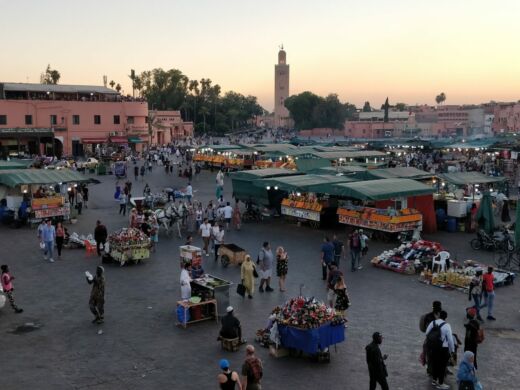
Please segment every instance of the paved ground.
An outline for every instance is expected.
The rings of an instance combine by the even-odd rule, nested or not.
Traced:
[[[106,323],[101,326],[92,325],[88,302],[90,288],[85,281],[84,270],[94,271],[99,261],[96,257],[87,258],[81,250],[66,250],[62,260],[52,264],[43,262],[33,229],[12,230],[0,227],[0,263],[9,263],[16,278],[16,299],[26,312],[17,316],[7,307],[0,311],[2,389],[167,389],[214,389],[219,359],[225,357],[238,369],[244,353],[223,353],[215,340],[218,330],[216,323],[204,322],[185,329],[175,327],[173,311],[180,294],[178,248],[182,240],[161,238],[158,249],[149,263],[128,267],[106,266]],[[449,320],[457,334],[463,335],[464,308],[468,303],[466,295],[423,285],[413,276],[405,276],[367,266],[356,274],[345,273],[353,305],[348,314],[347,341],[337,346],[330,364],[317,364],[301,358],[271,358],[265,349],[258,349],[265,366],[264,389],[297,389],[321,384],[330,389],[360,389],[369,387],[364,348],[374,331],[381,331],[386,336],[382,348],[388,355],[389,384],[392,389],[431,389],[423,369],[418,362],[422,337],[418,329],[418,318],[430,308],[432,300],[440,298],[449,314]],[[326,293],[320,277],[319,246],[325,233],[277,221],[245,225],[243,231],[229,233],[225,241],[237,244],[256,254],[262,241],[270,240],[273,247],[283,245],[290,254],[288,292],[257,293],[253,300],[243,300],[232,292],[231,300],[242,323],[246,337],[253,340],[255,330],[264,326],[268,314],[273,307],[298,294],[300,284],[304,284],[304,295],[325,298]],[[498,289],[496,300],[496,323],[485,324],[486,339],[479,349],[480,377],[486,389],[516,389],[520,376],[517,372],[520,342],[518,302],[518,285]],[[102,177],[102,183],[91,187],[91,202],[78,224],[70,229],[85,233],[92,232],[96,218],[102,219],[111,231],[126,224],[126,219],[117,215],[117,204],[113,201],[114,181],[112,177]],[[469,246],[470,235],[440,233],[432,237],[441,242],[461,260],[469,258],[492,263],[492,256],[485,252],[473,252]],[[197,197],[206,202],[214,194],[214,176],[204,172],[194,183]],[[239,282],[239,269],[232,267],[225,269],[206,259],[205,268],[209,272],[235,282]],[[155,171],[149,179],[153,189],[180,183],[178,178],[165,178],[162,171]],[[29,321],[42,327],[31,332],[14,332]],[[389,244],[371,243],[371,254],[381,253]],[[230,183],[226,181],[226,194],[230,195]]]

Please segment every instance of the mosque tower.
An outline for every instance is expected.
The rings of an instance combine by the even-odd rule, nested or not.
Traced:
[[[286,53],[284,50],[282,45],[278,53],[278,63],[275,67],[275,96],[274,103],[275,101],[274,114],[274,128],[283,127],[288,127],[289,119],[289,113],[284,104],[287,97],[289,97],[289,66],[286,62]]]

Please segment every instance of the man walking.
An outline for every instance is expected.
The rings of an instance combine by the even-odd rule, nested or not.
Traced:
[[[208,248],[212,229],[211,224],[209,224],[208,219],[209,218],[205,218],[199,229],[201,236],[203,240],[203,252],[207,255],[205,256],[209,256]]]
[[[224,237],[225,233],[224,229],[222,225],[219,225],[219,229],[218,230],[213,236],[214,247],[214,251],[215,259],[214,257],[215,263],[218,259],[220,246],[224,243]]]
[[[494,286],[494,282],[493,267],[489,266],[486,274],[483,275],[482,280],[482,284],[484,292],[485,302],[482,307],[487,307],[488,312],[487,319],[493,321],[497,319],[493,315],[494,301],[495,297]]]
[[[51,220],[47,218],[46,225],[42,229],[42,235],[41,233],[42,241],[45,245],[44,260],[47,260],[47,254],[49,257],[49,262],[54,263],[53,255],[54,245],[56,235],[55,231],[55,227],[51,224]]]
[[[96,227],[94,233],[94,238],[96,242],[97,253],[99,257],[100,255],[101,257],[101,249],[105,250],[104,249],[104,246],[106,242],[108,235],[107,229],[106,229],[105,225],[102,224],[101,221],[97,220],[96,225]]]
[[[363,269],[360,264],[361,242],[359,234],[356,229],[352,234],[349,239],[349,245],[351,256],[351,271],[354,272],[357,270]]]
[[[100,324],[104,322],[104,302],[105,284],[104,269],[102,266],[98,266],[96,270],[96,275],[93,277],[88,271],[86,274],[88,283],[92,284],[92,288],[90,297],[89,302],[89,306],[92,313],[94,314],[95,318],[92,322],[95,323]]]
[[[382,355],[379,345],[382,345],[383,337],[380,332],[375,332],[372,336],[372,342],[365,347],[366,353],[366,357],[369,373],[370,380],[369,389],[371,390],[375,390],[378,382],[382,390],[387,390],[389,389],[386,378],[388,376],[385,363],[384,361],[387,359],[387,355]]]
[[[230,225],[232,216],[233,216],[233,209],[231,205],[230,207],[230,202],[227,202],[225,207],[223,208],[223,212],[226,225],[226,230],[230,231],[229,230]]]
[[[121,192],[119,198],[119,214],[124,216],[126,215],[127,201],[127,195],[123,192]]]
[[[189,182],[186,188],[186,196],[188,200],[189,203],[191,204],[192,199],[193,195],[193,188],[191,184],[191,182]]]
[[[447,314],[444,310],[439,313],[439,318],[432,322],[431,322],[426,331],[427,338],[426,340],[429,353],[431,357],[432,379],[433,379],[432,384],[438,389],[444,390],[450,388],[450,386],[444,383],[448,362],[451,354],[455,354],[455,348],[454,339],[450,324],[446,323]]]
[[[261,390],[261,380],[263,376],[263,366],[261,360],[255,356],[255,348],[251,345],[247,345],[246,350],[246,358],[243,364],[241,372],[242,376],[242,388],[249,390]]]
[[[272,274],[273,256],[270,246],[268,242],[264,242],[262,248],[259,253],[257,262],[259,266],[260,272],[260,276],[261,280],[259,288],[259,292],[264,292],[264,284],[266,285],[265,292],[272,292],[273,290],[270,286],[270,282]]]
[[[334,234],[332,243],[334,247],[334,262],[338,267],[339,268],[341,257],[344,256],[344,244],[338,239],[336,234]]]
[[[334,246],[330,241],[329,237],[325,237],[322,244],[321,249],[321,257],[320,259],[322,267],[322,280],[327,280],[327,275],[328,269],[334,258]]]
[[[1,285],[4,292],[7,297],[12,308],[17,314],[22,313],[23,309],[20,308],[15,304],[13,294],[14,288],[12,282],[16,277],[10,275],[9,269],[7,265],[1,265]]]

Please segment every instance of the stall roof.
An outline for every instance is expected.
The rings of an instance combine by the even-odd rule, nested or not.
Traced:
[[[363,167],[355,165],[346,165],[344,166],[338,166],[334,167],[330,166],[325,167],[321,167],[314,170],[310,173],[317,174],[335,175],[344,174],[348,175],[361,172],[365,172],[368,170]]]
[[[25,169],[26,168],[32,163],[32,159],[28,164],[20,162],[14,161],[9,161],[1,160],[0,163],[0,170]]]
[[[71,182],[82,182],[91,181],[91,179],[84,175],[78,172],[66,169],[62,170],[25,169],[14,169],[12,170],[0,171],[0,183],[9,187],[15,187],[19,185],[44,184],[51,184]]]
[[[254,150],[263,153],[267,155],[278,156],[297,156],[310,153],[307,148],[299,148],[293,145],[289,144],[255,144],[250,147]]]
[[[332,195],[336,195],[336,188],[332,185],[340,183],[352,182],[354,179],[343,176],[319,175],[310,174],[308,175],[296,175],[271,178],[267,178],[255,181],[253,184],[258,187],[278,186],[280,190],[287,191],[314,192]]]
[[[244,145],[234,144],[228,144],[224,145],[207,145],[198,147],[197,150],[207,149],[211,149],[215,151],[227,151],[241,149],[247,149]]]
[[[453,173],[448,173],[440,175],[442,179],[450,183],[457,185],[480,184],[499,182],[506,180],[506,177],[501,177],[487,176],[479,172],[455,172]]]
[[[393,178],[389,179],[373,180],[357,182],[335,184],[337,195],[347,197],[363,200],[383,200],[401,197],[421,195],[430,194],[434,192],[434,188],[414,180],[408,179]]]
[[[418,180],[430,178],[433,176],[432,174],[422,170],[412,167],[397,167],[393,168],[373,169],[368,171],[368,175],[373,178],[376,179],[401,178],[416,179]]]
[[[267,169],[250,170],[240,171],[231,173],[230,175],[232,179],[253,180],[265,178],[269,178],[281,176],[296,175],[303,175],[303,172],[296,171],[282,168],[265,168]]]
[[[317,152],[311,153],[315,156],[326,159],[332,160],[336,160],[342,158],[348,159],[351,158],[364,158],[379,157],[383,158],[387,154],[379,151],[366,150],[362,150],[350,151],[345,150],[343,151],[337,151]]]

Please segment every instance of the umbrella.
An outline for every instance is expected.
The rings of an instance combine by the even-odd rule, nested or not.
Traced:
[[[492,233],[495,227],[494,220],[492,204],[490,192],[486,191],[483,195],[482,200],[481,198],[480,206],[477,213],[477,220],[480,226],[488,233]]]

